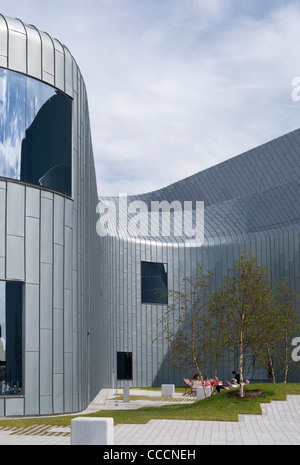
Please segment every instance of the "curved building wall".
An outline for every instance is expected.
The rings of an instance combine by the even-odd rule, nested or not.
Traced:
[[[59,128],[53,124],[51,137],[59,144],[52,151],[62,150],[58,158],[52,164],[56,168],[70,149],[71,168],[55,171],[38,167],[38,163],[50,156],[41,140],[37,142],[39,131],[47,110],[44,105],[44,114],[40,111],[31,125],[26,127],[26,155],[32,156],[31,165],[27,158],[23,166],[29,178],[19,169],[20,177],[0,172],[0,281],[22,283],[22,376],[21,385],[13,394],[8,388],[0,393],[0,416],[45,414],[75,412],[83,409],[100,390],[98,335],[100,329],[99,292],[95,277],[99,275],[99,242],[95,231],[97,196],[97,191],[89,121],[87,97],[84,82],[77,64],[67,48],[47,34],[16,19],[0,16],[0,73],[14,73],[23,79],[34,79],[39,87],[52,86],[54,96],[62,96],[57,108],[61,109],[60,102],[65,99],[71,102],[70,129],[64,128],[58,141],[57,133]],[[26,91],[25,98],[26,112],[32,102],[30,93]],[[1,92],[3,113],[3,101],[9,97],[3,85]],[[68,188],[63,190],[58,179],[69,182]],[[11,158],[7,143],[1,153]],[[61,139],[64,134],[67,143],[62,148]],[[48,175],[43,177],[38,174],[44,170]],[[45,131],[43,137],[51,136]]]
[[[202,245],[191,247],[184,236],[173,234],[166,238],[161,235],[155,238],[150,236],[132,237],[112,227],[101,238],[101,305],[105,310],[106,325],[111,351],[107,354],[110,372],[116,372],[117,362],[117,352],[128,352],[132,354],[132,386],[155,386],[165,383],[181,384],[182,377],[193,376],[190,372],[175,370],[168,360],[168,348],[165,342],[157,340],[153,342],[160,328],[159,321],[164,305],[143,303],[141,288],[142,284],[141,265],[143,261],[165,264],[167,271],[168,289],[183,290],[182,279],[194,272],[198,263],[215,274],[215,286],[221,285],[228,268],[232,268],[245,249],[257,257],[257,263],[266,266],[272,279],[287,277],[300,295],[300,201],[300,130],[288,134],[195,175],[154,192],[127,198],[127,205],[132,205],[132,212],[137,204],[131,202],[144,202],[150,213],[152,202],[176,202],[193,201],[204,201],[204,240]],[[113,225],[119,199],[101,198],[101,202],[111,202],[117,207],[111,209],[112,217],[103,215],[109,225]],[[225,364],[220,368],[219,377],[227,380],[234,366]],[[266,372],[254,369],[249,375],[254,381],[267,379]],[[137,214],[136,220],[151,223],[151,216]],[[300,381],[299,370],[290,374],[290,381]],[[128,213],[128,225],[132,219]],[[125,381],[119,380],[118,386]],[[124,212],[124,207],[118,211]]]

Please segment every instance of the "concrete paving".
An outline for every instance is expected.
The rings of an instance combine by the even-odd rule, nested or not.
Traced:
[[[156,446],[161,445],[175,446],[196,445],[300,445],[300,395],[288,395],[286,401],[273,401],[268,404],[262,404],[262,415],[239,415],[239,421],[235,422],[206,421],[152,420],[144,425],[119,424],[114,427],[114,444],[119,446],[146,445]],[[70,427],[41,427],[36,426],[26,429],[12,429],[0,428],[0,445],[70,445]],[[151,393],[153,400],[132,400],[128,403],[124,403],[116,398],[114,390],[102,390],[99,394],[83,413],[89,413],[104,409],[108,410],[117,409],[134,409],[149,405],[161,405],[171,402],[192,402],[190,398],[177,395],[170,401],[159,401],[160,392],[131,390],[130,393],[146,395]]]

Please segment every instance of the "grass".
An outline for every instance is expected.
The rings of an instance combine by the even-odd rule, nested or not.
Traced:
[[[255,384],[247,387],[247,391],[254,390],[259,390],[263,391],[262,397],[257,397],[253,399],[243,399],[228,396],[228,391],[224,391],[208,398],[188,404],[167,405],[159,407],[143,407],[136,410],[122,410],[122,408],[114,410],[101,410],[98,412],[83,416],[98,417],[113,417],[115,425],[120,423],[135,424],[147,423],[151,419],[201,420],[220,421],[238,421],[238,414],[261,414],[261,410],[260,403],[269,402],[272,400],[285,400],[287,394],[295,394],[300,395],[300,383],[293,383],[283,384]],[[26,428],[32,425],[42,425],[69,426],[71,419],[75,418],[79,415],[73,415],[71,416],[63,416],[10,419],[0,420],[0,427],[15,427]],[[238,391],[238,388],[231,391]]]

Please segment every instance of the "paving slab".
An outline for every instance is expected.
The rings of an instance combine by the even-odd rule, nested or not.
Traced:
[[[114,427],[114,445],[119,446],[150,445],[154,446],[161,445],[273,445],[300,445],[300,395],[288,395],[286,401],[274,401],[262,405],[262,415],[239,415],[239,421],[233,422],[183,420],[150,420],[146,425],[119,424]],[[40,427],[36,426],[26,429],[28,430],[0,428],[0,445],[70,445],[70,427]],[[104,409],[134,409],[146,405],[158,405],[172,402],[171,398],[166,402],[152,401],[131,401],[125,404],[121,400],[116,401],[114,390],[102,390],[85,410],[79,414],[89,413]],[[148,395],[146,390],[133,390],[135,394]],[[148,391],[154,396],[161,396],[160,392]],[[179,400],[173,398],[174,402]]]

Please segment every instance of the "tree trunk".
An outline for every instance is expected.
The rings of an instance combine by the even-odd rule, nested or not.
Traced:
[[[195,353],[195,320],[194,318],[192,325],[192,354],[195,366],[200,377],[204,392],[204,397],[207,397],[206,392],[203,376],[201,371],[198,365],[197,360]]]
[[[243,376],[243,357],[244,351],[243,334],[243,330],[241,330],[240,337],[240,359],[239,363],[240,381],[240,397],[243,398],[244,396]]]
[[[272,383],[275,383],[275,373],[272,358],[270,350],[268,343],[267,345],[268,362],[268,363],[272,379]]]
[[[288,370],[289,366],[288,357],[288,338],[286,333],[285,338],[285,362],[284,379],[284,383],[287,383]]]
[[[243,378],[243,354],[241,351],[240,356],[240,387],[240,397],[244,397],[244,393]]]

